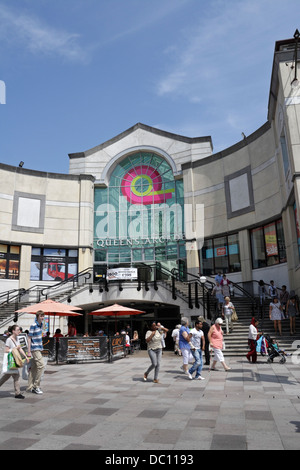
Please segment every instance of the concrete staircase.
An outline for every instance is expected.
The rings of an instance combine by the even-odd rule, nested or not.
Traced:
[[[238,317],[238,321],[233,323],[233,332],[227,335],[225,333],[225,325],[223,329],[224,333],[225,347],[224,356],[245,356],[249,350],[248,347],[248,334],[252,316],[252,308],[250,299],[241,297],[231,298],[231,300],[236,309]],[[275,335],[273,323],[269,318],[269,302],[266,302],[263,313],[265,318],[260,318],[260,314],[256,311],[254,316],[259,320],[258,331],[269,335],[277,340],[280,348],[285,350],[286,352],[291,353],[295,351],[295,345],[293,348],[293,344],[296,340],[300,341],[300,317],[296,317],[296,335],[290,336],[289,319],[282,320],[282,336]]]

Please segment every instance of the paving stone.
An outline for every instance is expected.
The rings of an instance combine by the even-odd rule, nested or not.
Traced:
[[[112,364],[100,363],[48,365],[42,382],[43,396],[25,393],[25,400],[14,400],[13,383],[8,381],[0,388],[0,449],[15,450],[119,450],[140,450],[157,451],[180,450],[189,451],[225,449],[230,450],[270,449],[275,450],[298,450],[300,429],[300,370],[290,362],[276,367],[265,364],[251,365],[245,360],[230,358],[231,372],[227,374],[222,371],[210,373],[205,365],[203,369],[204,382],[191,381],[180,371],[181,359],[166,351],[163,356],[160,373],[161,385],[143,381],[142,375],[149,365],[149,359],[146,352],[142,351],[126,359],[117,361]],[[21,381],[22,392],[26,387],[26,383]]]

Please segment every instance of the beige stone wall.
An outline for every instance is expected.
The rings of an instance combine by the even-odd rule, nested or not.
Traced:
[[[21,254],[19,287],[28,288],[30,283],[30,263],[32,246],[44,247],[79,248],[79,271],[92,266],[92,256],[91,252],[93,237],[93,178],[89,176],[73,176],[43,173],[16,168],[1,164],[0,173],[1,180],[0,203],[0,239],[2,243],[21,245]]]

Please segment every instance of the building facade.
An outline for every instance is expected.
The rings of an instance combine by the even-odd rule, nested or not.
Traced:
[[[233,282],[250,283],[263,279],[268,284],[272,279],[279,288],[284,284],[300,296],[300,232],[298,218],[300,203],[300,85],[292,83],[295,76],[295,39],[276,42],[270,88],[267,121],[256,131],[224,151],[214,154],[211,137],[190,138],[163,131],[139,123],[112,139],[86,151],[69,155],[69,175],[51,174],[0,164],[0,292],[23,288],[28,289],[38,285],[51,285],[67,279],[85,270],[94,269],[94,281],[105,277],[108,268],[158,266],[169,272],[176,270],[183,275],[187,272],[213,279],[217,272],[227,273]],[[104,292],[99,302],[112,303],[117,297],[119,301],[146,303],[152,301],[157,305],[171,303],[167,294],[155,298],[132,289],[123,293],[119,291]],[[77,304],[94,307],[99,300],[77,297]],[[188,309],[175,302],[179,314],[189,315]]]

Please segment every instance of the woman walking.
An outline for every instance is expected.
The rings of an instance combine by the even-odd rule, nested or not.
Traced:
[[[158,376],[159,372],[162,353],[162,337],[164,333],[167,333],[167,330],[162,326],[158,327],[155,321],[150,325],[150,330],[148,330],[145,337],[147,345],[147,349],[151,362],[151,364],[148,369],[144,374],[143,380],[147,382],[147,378],[150,372],[154,369],[154,378],[153,383],[159,383]]]
[[[20,333],[20,327],[17,325],[13,325],[11,328],[11,336],[6,340],[5,347],[5,351],[4,355],[3,364],[2,375],[0,381],[0,386],[4,384],[11,376],[14,382],[15,396],[16,399],[24,399],[25,397],[21,394],[20,387],[20,377],[18,369],[9,370],[7,367],[7,359],[8,353],[12,351],[16,347],[23,357],[29,362],[29,360],[25,353],[21,347],[18,337]]]
[[[257,359],[256,343],[258,332],[257,327],[259,322],[253,316],[250,326],[249,325],[248,343],[250,350],[246,356],[248,361],[251,362],[251,357],[252,359],[252,363],[256,363]]]
[[[221,364],[226,372],[232,369],[226,365],[222,351],[223,347],[223,333],[221,325],[222,325],[223,321],[221,318],[217,318],[214,325],[210,329],[208,334],[208,338],[214,352],[213,364],[212,365],[211,370],[216,370],[215,366],[218,361],[222,363]]]
[[[273,300],[270,304],[269,313],[269,317],[274,323],[274,327],[276,335],[277,333],[277,328],[281,337],[282,332],[281,323],[283,313],[282,311],[282,307],[278,300],[278,296],[275,296]]]
[[[225,297],[225,303],[223,304],[222,313],[223,316],[225,320],[226,328],[226,334],[229,334],[231,331],[232,333],[232,315],[234,311],[234,306],[231,301],[230,303],[230,299],[229,297]]]
[[[291,336],[296,333],[296,317],[299,313],[298,307],[295,296],[291,296],[287,303],[286,314],[290,321],[290,334]]]

